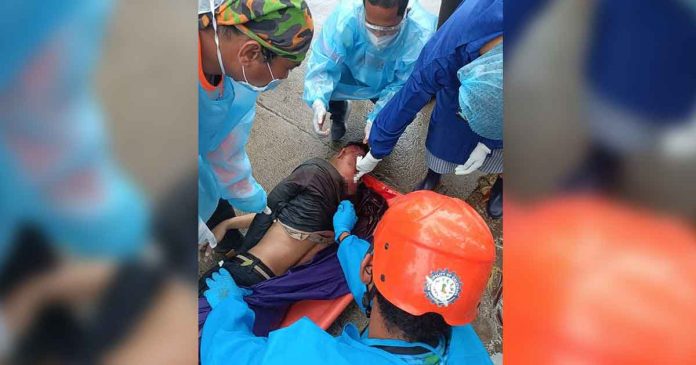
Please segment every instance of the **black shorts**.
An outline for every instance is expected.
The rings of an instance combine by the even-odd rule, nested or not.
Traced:
[[[224,261],[222,267],[229,271],[236,284],[241,287],[249,287],[276,276],[262,261],[255,256],[247,252],[248,253],[241,253],[230,259]],[[207,288],[205,280],[211,277],[213,273],[218,271],[221,267],[215,266],[203,275],[199,281],[199,297]]]

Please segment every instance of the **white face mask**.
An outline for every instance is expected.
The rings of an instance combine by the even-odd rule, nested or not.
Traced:
[[[369,31],[368,32],[368,37],[371,43],[376,47],[380,49],[384,48],[390,44],[396,37],[398,33],[393,34],[384,36],[378,36]]]
[[[198,13],[199,15],[211,12],[222,4],[224,0],[215,0],[211,1],[207,0],[198,0]]]
[[[245,87],[252,91],[257,92],[263,92],[274,88],[283,80],[276,79],[273,74],[269,63],[266,63],[269,71],[271,75],[272,79],[267,85],[261,87],[253,85],[249,83],[245,73],[245,69],[243,65],[242,68],[243,74],[245,82],[239,82]],[[209,0],[209,4],[212,10],[213,14],[212,19],[212,23],[214,31],[214,38],[216,46],[217,57],[222,74],[223,77],[226,77],[227,75],[222,58],[220,47],[220,43],[218,34],[217,25],[214,13],[215,9],[214,5],[213,0]]]
[[[381,49],[387,46],[399,35],[404,24],[409,11],[407,10],[398,25],[390,26],[382,26],[370,24],[365,17],[365,23],[364,23],[368,37],[368,38],[373,45],[379,49]]]
[[[242,85],[253,91],[258,92],[264,92],[273,89],[279,85],[282,80],[276,79],[273,74],[272,70],[269,63],[266,64],[271,75],[272,79],[266,86],[260,87],[254,85],[248,82],[245,72],[244,66],[242,66],[243,75],[245,80],[244,82],[240,82]]]

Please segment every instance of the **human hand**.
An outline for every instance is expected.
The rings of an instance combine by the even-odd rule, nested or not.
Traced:
[[[455,169],[455,175],[465,175],[470,173],[476,170],[482,166],[486,158],[491,152],[489,148],[483,144],[479,142],[470,155],[467,161],[462,165],[457,166]]]
[[[373,121],[369,119],[366,121],[366,125],[364,131],[365,137],[364,135],[363,143],[367,144],[369,139],[371,128],[372,130]]]
[[[315,133],[323,137],[328,136],[330,132],[329,130],[324,130],[324,124],[326,117],[327,112],[326,108],[324,104],[321,100],[315,100],[312,105],[313,113],[314,111],[313,120],[313,124]]]
[[[226,269],[220,267],[220,270],[212,274],[211,278],[206,279],[206,284],[208,288],[204,293],[204,295],[212,308],[215,308],[218,304],[227,299],[235,297],[239,299],[251,293],[251,291],[247,289],[243,289],[238,287],[231,275]]]
[[[334,237],[337,242],[341,234],[346,233],[350,233],[354,227],[358,219],[353,205],[349,200],[343,200],[339,205],[337,210],[333,217],[333,222],[335,237]]]
[[[355,181],[359,180],[362,176],[374,170],[374,169],[381,160],[382,159],[377,159],[372,156],[371,152],[368,152],[366,156],[362,157],[363,156],[358,156],[356,162],[356,168],[358,171],[355,177]]]

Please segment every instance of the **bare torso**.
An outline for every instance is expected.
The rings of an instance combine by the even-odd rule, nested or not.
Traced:
[[[305,263],[312,259],[317,252],[329,245],[323,244],[319,244],[305,240],[298,240],[290,237],[280,223],[274,222],[257,245],[250,249],[248,252],[257,257],[277,275],[282,275],[290,268],[297,265]]]

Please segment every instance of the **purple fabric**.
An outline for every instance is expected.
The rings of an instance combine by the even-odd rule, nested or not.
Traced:
[[[290,305],[300,300],[316,300],[333,299],[350,293],[336,254],[338,246],[334,244],[321,251],[308,263],[291,269],[283,275],[262,282],[252,287],[253,291],[252,295],[244,298],[257,315],[254,326],[254,333],[259,336],[265,336],[272,330],[279,326]]]
[[[258,336],[267,336],[270,331],[278,328],[291,304],[303,300],[318,300],[333,299],[350,293],[336,254],[338,245],[331,245],[317,254],[311,262],[291,269],[283,275],[269,279],[251,287],[253,293],[244,299],[255,313],[255,320],[253,332]],[[201,329],[211,309],[206,299],[202,296],[199,300],[199,330]]]
[[[204,324],[206,319],[212,309],[207,300],[205,297],[202,297],[198,298],[198,321],[199,333],[202,328]]]

